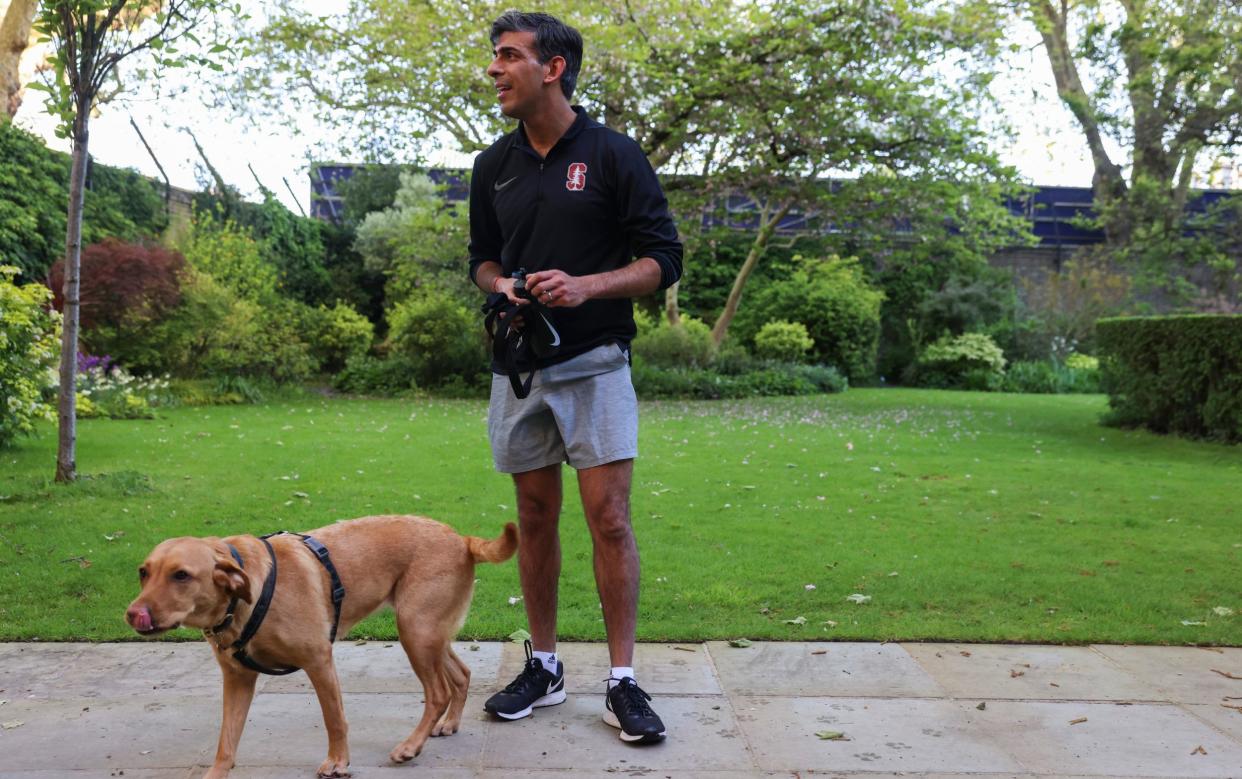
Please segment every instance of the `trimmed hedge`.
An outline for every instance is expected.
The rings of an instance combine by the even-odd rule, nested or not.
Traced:
[[[1137,318],[1110,318],[1096,323],[1102,385],[1112,409],[1104,423],[1122,426],[1143,426],[1155,432],[1217,439],[1229,442],[1242,441],[1242,316],[1193,315]]]

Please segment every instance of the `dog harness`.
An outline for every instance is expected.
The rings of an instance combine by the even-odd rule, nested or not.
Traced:
[[[345,590],[327,549],[323,544],[311,536],[287,531],[278,531],[260,537],[270,556],[271,566],[264,582],[260,596],[239,636],[229,647],[234,650],[233,657],[244,666],[257,672],[270,675],[287,675],[302,670],[297,667],[274,669],[266,667],[254,660],[246,651],[245,647],[258,631],[268,611],[275,589],[277,574],[277,560],[268,538],[279,535],[293,535],[299,537],[304,545],[309,548],[329,574],[332,590],[331,597],[334,610],[334,619],[330,634],[330,642],[335,642]],[[232,624],[239,598],[233,597],[228,605],[224,619],[217,625],[206,632],[210,635],[218,633]],[[233,545],[228,544],[230,552],[240,568],[245,569],[241,555]]]

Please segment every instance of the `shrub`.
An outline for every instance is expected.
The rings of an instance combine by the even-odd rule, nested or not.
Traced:
[[[266,303],[277,298],[278,276],[276,268],[264,259],[261,246],[245,228],[231,221],[217,219],[210,211],[198,211],[195,215],[195,223],[182,248],[185,259],[191,267],[210,276],[217,282],[244,300]]]
[[[771,363],[736,375],[728,375],[707,369],[666,369],[646,364],[640,359],[635,359],[632,375],[637,394],[643,398],[724,399],[760,396],[800,395],[845,391],[848,381],[832,367],[778,363]]]
[[[814,344],[808,333],[805,325],[800,322],[774,321],[764,324],[755,337],[755,354],[761,358],[796,363],[804,362],[808,353]]]
[[[959,336],[942,338],[925,349],[914,369],[914,382],[923,386],[947,388],[954,387],[977,389],[997,389],[1004,374],[1005,360],[1001,349],[986,335],[978,333],[968,333]]]
[[[152,343],[153,326],[166,318],[181,301],[180,276],[185,266],[184,257],[160,246],[106,239],[83,249],[81,259],[80,323],[82,345],[87,351],[109,355],[117,362],[141,371],[158,372],[161,363],[157,344]],[[63,310],[62,286],[65,265],[61,259],[52,266],[50,277],[56,309]]]
[[[416,374],[416,367],[413,361],[404,356],[391,356],[386,359],[381,359],[365,354],[352,356],[348,359],[343,370],[336,374],[333,381],[334,387],[343,392],[363,394],[393,395],[411,391],[417,389]]]
[[[1091,364],[1097,362],[1095,358],[1079,355],[1072,355],[1065,365],[1058,365],[1050,361],[1019,361],[1011,364],[1005,373],[1002,389],[1007,392],[1054,394],[1073,393],[1099,393],[1099,373]]]
[[[805,326],[814,344],[811,354],[813,362],[836,366],[852,380],[872,376],[875,371],[880,325],[880,308],[884,294],[868,285],[861,268],[855,260],[844,260],[833,257],[825,260],[803,260],[788,278],[776,281],[760,289],[740,307],[732,326],[737,337],[750,346],[765,323],[778,320],[800,322]]]
[[[425,291],[398,305],[389,314],[391,350],[411,360],[418,384],[427,387],[441,385],[456,376],[471,382],[483,375],[487,367],[483,330],[477,317],[446,295]]]
[[[703,368],[711,364],[715,356],[716,348],[710,329],[703,321],[690,317],[682,317],[679,325],[662,323],[636,338],[633,343],[633,352],[655,367],[668,368]]]
[[[1242,440],[1242,316],[1204,315],[1105,319],[1096,324],[1102,383],[1112,410],[1105,422],[1125,426],[1144,426],[1156,432],[1215,438],[1231,442]]]
[[[332,309],[322,305],[316,307],[304,306],[297,307],[301,315],[300,331],[309,344],[312,356],[322,371],[334,373],[342,369],[350,358],[367,353],[374,336],[374,328],[370,321],[346,304],[338,302]]]
[[[52,417],[52,408],[42,400],[52,384],[59,343],[59,316],[46,309],[52,294],[42,284],[34,283],[18,286],[12,281],[19,271],[16,267],[0,265],[0,447],[10,444],[16,436],[30,434],[37,419]]]

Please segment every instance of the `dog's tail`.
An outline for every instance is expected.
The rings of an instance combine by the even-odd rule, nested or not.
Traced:
[[[516,525],[511,522],[506,524],[501,536],[495,539],[487,539],[471,536],[465,536],[468,549],[475,562],[487,562],[498,563],[509,559],[516,551],[518,544],[518,533]]]

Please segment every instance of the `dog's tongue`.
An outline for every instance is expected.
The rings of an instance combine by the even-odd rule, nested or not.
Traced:
[[[133,626],[137,631],[148,631],[152,629],[152,622],[149,610],[143,606],[136,614],[134,619]]]

